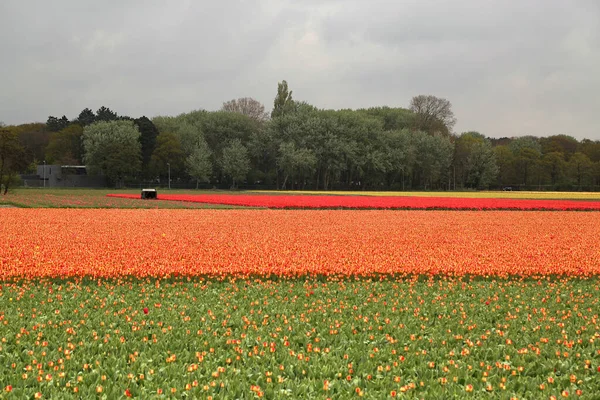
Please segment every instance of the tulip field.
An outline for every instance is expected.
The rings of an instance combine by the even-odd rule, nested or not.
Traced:
[[[26,207],[0,208],[0,399],[46,398],[151,399],[350,399],[489,399],[598,399],[600,392],[600,215],[595,198],[508,199],[462,198],[442,204],[441,196],[405,196],[418,206],[395,207],[373,201],[398,201],[399,196],[222,194],[205,192],[186,202],[187,193],[176,193],[149,200],[105,196],[107,192],[76,194],[32,191],[14,194],[10,204]],[[213,209],[209,198],[241,199],[221,202],[221,206],[262,207],[243,209]]]
[[[279,209],[418,209],[433,210],[437,209],[460,210],[553,210],[600,211],[600,201],[587,201],[556,199],[473,198],[439,197],[350,195],[273,195],[251,194],[247,195],[211,194],[192,195],[188,194],[159,194],[158,201],[173,201],[188,204],[200,203],[205,204],[274,208]],[[108,194],[107,197],[123,199],[135,199],[140,197],[136,194]]]

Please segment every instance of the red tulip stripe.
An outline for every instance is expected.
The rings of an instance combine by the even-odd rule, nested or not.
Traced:
[[[542,200],[491,198],[414,197],[385,196],[315,195],[248,195],[210,194],[193,195],[181,194],[159,194],[158,200],[166,200],[198,203],[288,209],[424,209],[490,210],[577,210],[600,211],[600,201],[554,200]],[[132,199],[139,198],[139,195],[129,194],[108,194],[109,197]]]

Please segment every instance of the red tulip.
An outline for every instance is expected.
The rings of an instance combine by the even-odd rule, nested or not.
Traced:
[[[149,310],[146,306],[143,310],[144,314],[148,314],[149,312]]]
[[[484,198],[423,197],[415,196],[379,196],[357,195],[271,195],[259,194],[245,195],[213,194],[194,195],[178,194],[160,195],[160,200],[173,201],[182,201],[190,203],[198,202],[202,203],[274,208],[293,208],[316,209],[322,208],[379,209],[441,209],[486,210],[600,210],[600,202],[594,201],[560,200],[538,199]],[[110,194],[106,196],[134,200],[140,197],[136,194]]]

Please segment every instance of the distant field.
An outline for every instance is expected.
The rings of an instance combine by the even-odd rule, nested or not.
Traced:
[[[140,189],[117,190],[113,189],[54,188],[50,189],[31,189],[19,188],[4,196],[0,196],[0,205],[9,205],[18,207],[65,208],[228,208],[246,208],[242,206],[176,201],[141,201],[137,199],[115,198],[106,197],[108,193],[140,195]],[[163,194],[198,195],[202,194],[253,195],[344,195],[386,197],[396,196],[403,197],[430,197],[500,199],[570,200],[593,201],[600,201],[600,192],[512,192],[492,191],[470,192],[387,192],[365,191],[239,191],[217,190],[174,190],[158,189],[159,196]]]
[[[306,195],[351,195],[374,196],[435,197],[470,198],[497,198],[520,199],[545,199],[568,200],[600,200],[600,192],[545,192],[523,191],[469,191],[459,192],[437,191],[403,191],[396,192],[386,191],[382,192],[372,191],[249,191],[246,193],[269,194]]]
[[[105,196],[109,193],[132,194],[140,195],[140,189],[117,190],[113,189],[25,189],[19,188],[4,196],[0,196],[0,205],[9,205],[17,207],[34,208],[122,208],[126,209],[133,208],[167,208],[171,209],[192,208],[246,208],[238,206],[221,205],[185,202],[177,202],[157,200],[144,201],[137,199],[111,198]],[[176,194],[193,193],[188,190],[172,190],[168,193]],[[218,191],[193,191],[194,194],[207,193],[214,193]]]

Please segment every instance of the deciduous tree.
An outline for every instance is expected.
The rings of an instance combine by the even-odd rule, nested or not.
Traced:
[[[246,148],[239,139],[235,139],[230,142],[228,146],[223,149],[222,159],[221,161],[223,173],[232,179],[232,188],[236,188],[238,182],[245,179],[250,169],[250,165],[247,148]]]
[[[439,132],[447,134],[451,132],[456,122],[451,103],[446,99],[430,95],[420,95],[412,98],[409,109],[415,114],[414,124],[417,130],[433,133]]]
[[[125,178],[136,176],[140,172],[141,164],[141,154],[140,133],[133,121],[105,121],[95,123],[84,128],[83,134],[84,162],[89,168],[90,172],[103,174],[111,185],[122,186]]]
[[[588,156],[580,152],[576,152],[571,158],[568,163],[569,174],[573,182],[580,188],[584,184],[585,184],[589,177],[592,176],[592,170],[593,164],[588,157]]]
[[[212,173],[211,151],[205,141],[201,139],[192,150],[191,154],[186,159],[186,170],[189,175],[196,180],[196,189],[198,189],[198,185],[200,181],[209,181]]]
[[[295,111],[296,106],[294,101],[292,97],[292,91],[288,89],[288,82],[284,80],[278,84],[277,94],[274,101],[274,107],[271,114],[271,118],[279,117]]]
[[[23,170],[28,166],[24,156],[24,149],[19,142],[17,134],[9,129],[0,128],[0,189],[4,195],[6,195],[11,185],[17,181],[17,173]]]
[[[51,137],[45,153],[46,157],[45,158],[49,164],[58,163],[65,165],[78,165],[82,163],[83,153],[82,139],[83,131],[83,127],[78,124],[72,124],[58,132],[54,133]]]
[[[243,97],[245,98],[234,99],[227,102],[224,102],[221,110],[223,111],[239,113],[247,116],[253,119],[258,122],[264,122],[269,118],[269,114],[265,112],[265,108],[263,104],[256,100],[252,98],[248,97]]]
[[[156,146],[151,156],[150,169],[155,176],[163,177],[167,177],[170,164],[171,178],[180,176],[184,169],[184,156],[180,141],[175,134],[168,132],[164,132],[159,134],[156,140]]]

